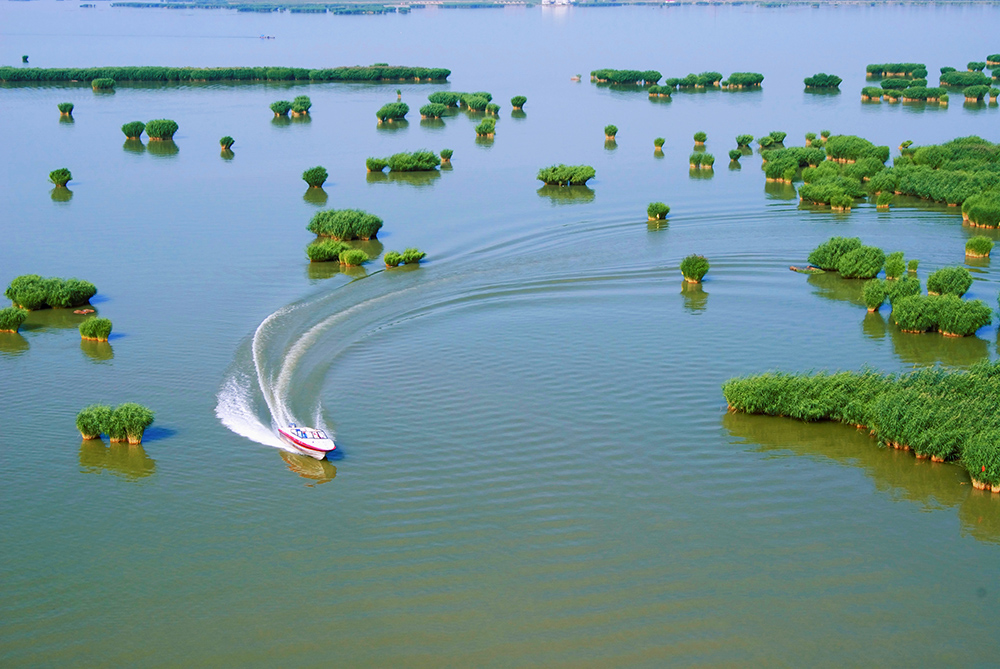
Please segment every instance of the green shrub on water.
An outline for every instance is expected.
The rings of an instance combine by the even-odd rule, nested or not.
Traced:
[[[909,275],[895,281],[887,282],[888,290],[888,298],[891,304],[895,304],[897,300],[907,297],[920,294],[921,290],[920,280],[914,275],[909,277]]]
[[[331,239],[323,239],[310,243],[306,248],[306,254],[311,262],[326,262],[339,261],[340,254],[349,248],[345,243]]]
[[[665,138],[659,137],[658,137],[654,139],[654,145],[655,149],[657,149],[661,150],[665,143]]]
[[[72,175],[69,169],[65,168],[59,168],[49,173],[49,181],[58,187],[65,187],[68,182],[72,179]]]
[[[398,267],[403,261],[403,257],[401,253],[395,251],[391,251],[386,253],[383,257],[384,264],[388,267]]]
[[[359,266],[370,259],[366,252],[360,249],[347,249],[342,251],[339,258],[341,264],[349,266]]]
[[[368,172],[382,172],[387,167],[388,163],[387,159],[370,157],[366,159],[366,167]]]
[[[701,152],[693,152],[689,157],[689,164],[692,169],[696,169],[701,166],[702,160],[704,154]]]
[[[283,100],[273,102],[270,106],[270,109],[276,117],[287,116],[291,110],[292,106],[291,102]]]
[[[958,71],[941,74],[940,78],[940,85],[945,86],[963,88],[980,85],[989,85],[991,79],[981,72],[963,72]]]
[[[510,99],[512,109],[517,110],[521,110],[526,102],[527,98],[524,96],[519,95],[514,97]]]
[[[480,137],[492,137],[495,133],[496,120],[487,118],[482,120],[475,128],[476,135]]]
[[[776,143],[783,143],[784,139],[787,137],[787,133],[780,131],[773,131],[768,134]]]
[[[967,240],[965,247],[966,251],[966,255],[976,257],[988,257],[995,243],[990,238],[983,236],[975,236]]]
[[[406,103],[398,102],[384,104],[375,114],[380,124],[386,122],[403,119],[409,111],[409,107]]]
[[[420,251],[416,248],[406,248],[401,255],[403,264],[419,264],[422,259],[426,256],[426,253]]]
[[[419,112],[422,118],[439,118],[447,112],[448,107],[445,105],[437,103],[430,103],[420,107]]]
[[[497,103],[487,103],[485,110],[487,114],[491,114],[495,115],[499,113],[500,107]]]
[[[874,278],[882,270],[886,257],[884,252],[880,248],[868,246],[861,246],[842,255],[838,261],[837,268],[843,278],[864,279]]]
[[[888,254],[885,259],[885,270],[886,278],[893,280],[900,278],[903,274],[905,270],[904,253],[900,251]]]
[[[978,193],[969,195],[962,204],[963,217],[975,225],[982,227],[988,227],[993,228],[1000,227],[1000,195],[994,193]],[[975,184],[968,184],[971,189]]]
[[[323,166],[317,166],[306,170],[302,174],[302,179],[308,184],[310,188],[318,188],[322,187],[328,177],[328,172]]]
[[[975,100],[976,101],[982,101],[985,96],[989,93],[990,87],[987,85],[973,85],[975,86],[970,86],[963,89],[963,95],[967,101]]]
[[[98,290],[93,284],[76,279],[44,278],[38,275],[21,275],[12,280],[4,295],[17,306],[30,310],[42,309],[47,307],[56,308],[77,307],[88,303]]]
[[[101,341],[107,341],[112,330],[112,323],[109,319],[96,317],[92,317],[82,322],[79,326],[79,331],[82,339]]]
[[[943,268],[931,274],[927,280],[927,291],[931,294],[963,296],[972,285],[972,276],[966,268],[957,266]]]
[[[449,162],[453,155],[453,150],[446,148],[440,152],[440,155],[442,162]]]
[[[893,192],[883,191],[876,196],[876,204],[878,208],[888,208],[892,202],[894,198]]]
[[[376,216],[360,210],[350,209],[326,210],[318,212],[314,215],[307,227],[309,231],[318,236],[328,237],[341,241],[347,241],[359,239],[368,240],[376,237],[383,224],[382,220]]]
[[[648,219],[651,220],[664,220],[669,213],[670,207],[664,203],[660,202],[653,202],[648,205],[647,209]]]
[[[805,86],[811,88],[838,88],[842,80],[839,76],[823,73],[818,73],[810,77],[805,78],[804,81]]]
[[[919,265],[919,259],[912,259],[908,261],[907,268],[908,272],[916,273]]]
[[[870,87],[863,87],[861,92],[862,100],[880,100],[884,93],[884,89],[877,87]]]
[[[699,283],[709,270],[710,266],[708,261],[704,256],[692,254],[686,257],[680,262],[680,270],[685,280],[691,283]]]
[[[233,146],[235,141],[232,137],[227,135],[220,138],[219,142],[222,149],[225,150],[229,150]]]
[[[111,90],[115,88],[115,80],[111,78],[96,78],[91,81],[92,90]]]
[[[291,103],[290,110],[297,115],[301,115],[309,113],[311,106],[311,99],[307,96],[301,95],[294,98]]]
[[[936,328],[944,334],[955,336],[973,336],[977,330],[991,322],[992,318],[992,310],[980,300],[963,300],[959,297],[952,295],[944,295],[937,298],[937,317]]]
[[[764,78],[763,74],[751,72],[735,72],[729,75],[728,80],[730,88],[735,88],[758,87],[760,86]]]
[[[74,108],[74,104],[70,102],[62,102],[57,105],[58,109],[62,115],[71,115]]]
[[[714,155],[707,153],[703,153],[701,157],[700,167],[704,169],[712,169],[715,161]]]
[[[99,438],[101,434],[106,432],[109,427],[110,421],[113,411],[111,407],[106,405],[91,405],[81,410],[77,415],[75,424],[83,439],[90,440]]]
[[[591,179],[595,177],[596,173],[593,167],[586,165],[570,165],[560,164],[540,169],[536,178],[548,185],[570,186],[585,185]]]
[[[154,421],[154,414],[150,409],[135,403],[124,403],[115,408],[110,416],[106,419],[103,432],[107,434],[111,442],[122,442],[127,440],[129,444],[137,444],[141,443],[144,432]]]
[[[873,279],[865,283],[862,290],[862,298],[869,312],[877,311],[885,301],[888,295],[888,288],[886,284],[883,280]]]
[[[434,170],[440,165],[441,161],[440,157],[433,152],[426,150],[421,150],[413,152],[402,152],[394,154],[387,159],[387,164],[391,172],[409,172],[430,171]]]
[[[693,134],[693,138],[696,144],[704,144],[707,140],[707,135],[704,131],[699,131]]]
[[[1000,419],[995,418],[1000,411],[1000,363],[984,361],[965,371],[945,371],[937,368],[920,370],[904,374],[882,375],[875,372],[799,375],[772,373],[728,380],[723,386],[723,393],[732,410],[758,414],[787,416],[807,421],[830,420],[866,427],[880,443],[912,448],[917,454],[940,460],[958,460],[969,472],[975,487],[994,486],[993,491],[1000,491]]]
[[[935,328],[937,321],[937,301],[933,296],[917,295],[898,298],[892,302],[892,320],[903,330],[909,332],[928,332]]]
[[[747,147],[753,142],[754,138],[752,135],[746,134],[740,134],[736,138],[737,147]]]
[[[485,111],[490,102],[486,97],[472,94],[474,95],[467,95],[462,98],[462,102],[464,103],[468,110],[475,111]]]
[[[122,131],[128,139],[139,139],[145,129],[146,124],[140,121],[133,121],[124,124],[121,128]]]
[[[26,310],[13,306],[0,309],[0,332],[16,332],[26,319],[28,314]]]
[[[609,124],[605,126],[604,131],[607,139],[615,139],[616,133],[617,135],[618,130],[617,126]]]
[[[167,119],[157,119],[146,122],[145,131],[150,140],[171,140],[179,128],[175,121]]]
[[[428,97],[429,102],[433,103],[446,105],[448,107],[459,107],[460,95],[456,93],[445,91],[438,91],[430,94]]]
[[[820,245],[809,254],[808,259],[810,264],[825,270],[836,270],[841,258],[849,252],[862,248],[862,241],[858,238],[834,237]]]
[[[742,152],[737,149],[733,149],[728,152],[729,158],[730,156],[731,161],[738,161],[742,156]]]

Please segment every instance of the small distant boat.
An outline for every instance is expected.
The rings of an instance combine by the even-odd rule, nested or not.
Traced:
[[[290,423],[286,426],[277,428],[279,435],[299,452],[319,460],[326,458],[328,454],[336,450],[336,443],[322,430],[309,427],[299,426],[294,423]]]

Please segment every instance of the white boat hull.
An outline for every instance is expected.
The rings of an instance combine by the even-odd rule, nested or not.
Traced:
[[[284,441],[293,447],[295,451],[318,460],[324,460],[328,454],[335,451],[337,447],[334,441],[326,436],[324,432],[310,428],[300,428],[296,426],[291,426],[287,428],[278,428],[278,433]]]

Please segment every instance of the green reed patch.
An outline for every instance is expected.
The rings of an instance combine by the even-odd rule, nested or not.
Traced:
[[[34,310],[46,308],[70,308],[87,304],[97,291],[96,287],[91,283],[76,279],[45,278],[34,274],[17,276],[3,294],[16,305],[28,310]]]

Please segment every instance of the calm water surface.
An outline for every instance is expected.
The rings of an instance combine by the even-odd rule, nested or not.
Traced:
[[[867,62],[925,60],[931,73],[996,52],[997,7],[883,7],[773,10],[754,8],[425,10],[405,16],[345,17],[116,9],[11,2],[0,5],[0,62],[15,63],[23,52],[39,67],[107,64],[331,66],[382,61],[453,69],[449,85],[402,85],[411,121],[395,129],[377,129],[373,111],[395,98],[396,84],[121,86],[113,95],[95,95],[86,84],[0,87],[3,209],[0,284],[22,273],[84,277],[100,287],[94,306],[116,324],[111,343],[80,345],[77,317],[62,311],[33,313],[19,336],[0,335],[0,532],[0,657],[5,665],[343,664],[390,665],[937,664],[989,664],[1000,650],[1000,498],[972,490],[962,470],[883,450],[853,428],[726,414],[718,385],[728,377],[767,369],[904,369],[936,363],[956,368],[998,355],[995,326],[962,340],[899,333],[882,314],[864,315],[857,283],[787,271],[827,237],[840,233],[921,259],[921,275],[960,262],[969,232],[954,209],[923,205],[878,212],[864,204],[846,216],[800,208],[793,188],[765,183],[756,154],[731,171],[726,156],[736,134],[787,131],[786,145],[800,145],[805,132],[856,133],[892,147],[976,134],[997,142],[997,106],[860,105]],[[418,246],[429,254],[423,267],[386,272],[377,261],[350,275],[304,261],[308,218],[322,206],[366,208],[386,221],[372,252]],[[678,94],[668,103],[588,83],[586,74],[598,67],[657,68],[669,77],[710,69],[763,71],[762,92]],[[79,441],[72,418],[87,403],[133,400],[153,406],[158,416],[141,449]],[[439,89],[491,91],[503,107],[494,143],[475,142],[474,117],[461,112],[438,123],[421,122],[415,110]],[[344,458],[323,464],[278,449],[267,426],[280,415],[328,425],[344,448]],[[422,148],[454,148],[453,169],[428,178],[369,177],[363,159]],[[539,188],[534,172],[554,162],[591,163],[599,175],[581,192]],[[126,145],[120,125],[168,117],[181,125],[173,146]],[[314,100],[311,120],[276,124],[266,106],[304,92]],[[706,130],[715,173],[692,178],[686,161],[695,131]],[[708,255],[713,267],[701,288],[684,287],[677,266],[690,252]],[[970,296],[996,304],[999,276],[991,262],[980,262]],[[820,70],[844,77],[841,95],[806,95],[800,80]],[[62,165],[73,170],[72,197],[54,197],[44,175]],[[323,193],[307,193],[299,173],[319,163],[331,172]],[[672,205],[669,224],[647,225],[644,207],[654,199]],[[55,104],[75,101],[74,122],[60,123]],[[508,99],[526,94],[525,116],[511,117]],[[237,138],[231,160],[218,154],[222,134]],[[619,126],[618,147],[605,148],[602,128]],[[657,135],[668,140],[662,158],[652,152]]]

